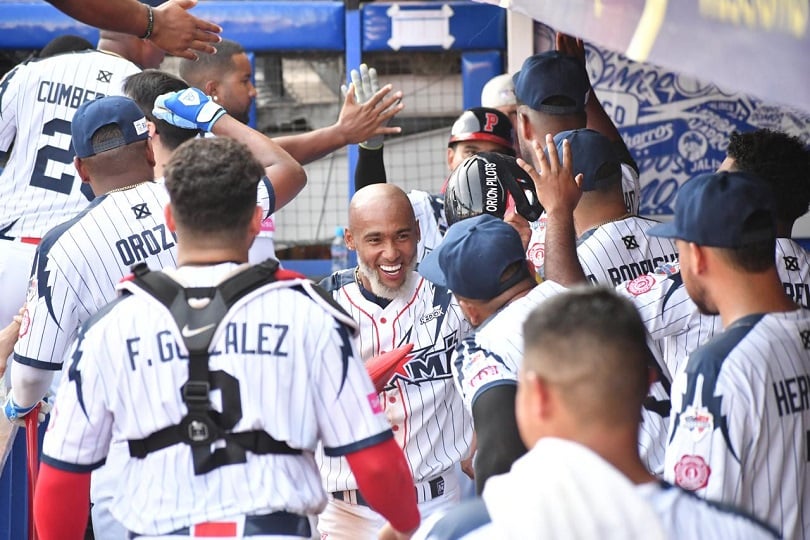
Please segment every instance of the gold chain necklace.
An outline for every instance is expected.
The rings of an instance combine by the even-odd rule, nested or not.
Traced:
[[[118,188],[107,191],[106,194],[121,192],[128,190],[133,189],[141,185],[152,182],[153,181],[144,181],[135,184]]]

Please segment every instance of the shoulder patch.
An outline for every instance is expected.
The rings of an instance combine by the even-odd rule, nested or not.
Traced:
[[[676,485],[689,491],[695,491],[706,487],[711,474],[711,469],[702,456],[694,455],[683,455],[679,461],[674,467]]]
[[[651,291],[656,282],[655,278],[647,274],[642,274],[627,283],[626,288],[629,293],[635,296]]]

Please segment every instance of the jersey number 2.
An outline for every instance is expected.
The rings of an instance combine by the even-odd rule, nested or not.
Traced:
[[[50,145],[43,146],[37,153],[34,168],[30,182],[31,186],[37,187],[69,195],[73,188],[74,176],[63,172],[58,179],[46,174],[48,163],[52,161],[67,166],[71,164],[75,153],[71,143],[69,147],[65,149]],[[54,136],[60,134],[71,137],[71,122],[61,119],[54,119],[43,125],[43,135]],[[95,197],[89,184],[82,183],[81,191],[89,201]]]
[[[210,415],[214,421],[222,430],[227,432],[233,429],[242,417],[242,413],[239,381],[233,376],[222,370],[210,371],[211,390],[220,389],[222,412],[211,411]],[[245,449],[233,442],[226,439],[223,445],[212,451],[211,445],[199,446],[192,447],[193,463],[196,475],[202,475],[222,466],[246,462],[246,453]]]

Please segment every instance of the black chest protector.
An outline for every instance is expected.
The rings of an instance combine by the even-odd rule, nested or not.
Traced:
[[[235,411],[223,402],[222,413],[213,409],[209,396],[210,390],[219,388],[225,394],[223,386],[236,380],[222,371],[209,371],[209,347],[219,325],[231,307],[241,298],[262,286],[277,281],[278,262],[271,259],[258,265],[252,266],[213,287],[184,287],[162,272],[151,272],[144,262],[133,267],[133,283],[167,307],[176,322],[189,354],[188,364],[189,378],[180,390],[188,411],[179,424],[166,427],[142,439],[128,441],[130,454],[133,458],[143,458],[150,453],[181,443],[191,445],[195,474],[201,475],[224,465],[246,462],[246,451],[258,454],[301,454],[301,450],[290,447],[286,442],[277,440],[261,429],[236,433],[229,431],[241,417],[241,403],[227,404],[237,407]],[[199,308],[191,307],[188,299],[194,299],[205,306]]]

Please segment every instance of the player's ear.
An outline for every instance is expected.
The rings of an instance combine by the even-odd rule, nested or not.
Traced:
[[[176,232],[176,224],[173,215],[172,208],[169,202],[164,208],[164,216],[167,226],[171,232]]]
[[[529,117],[526,111],[521,107],[519,107],[516,112],[516,125],[513,126],[518,136],[519,140],[530,141],[534,139],[534,131]]]
[[[80,178],[83,183],[89,183],[90,179],[89,176],[90,176],[86,166],[84,164],[80,158],[74,156],[74,166]]]
[[[147,126],[150,139],[151,138],[153,138],[158,134],[157,129],[156,123],[148,120],[147,121]]]
[[[352,232],[348,227],[344,231],[344,241],[348,249],[354,251],[356,250],[356,248]]]
[[[261,230],[261,227],[264,216],[264,212],[261,206],[257,205],[254,210],[254,214],[250,222],[250,232],[251,238],[256,237]]]
[[[201,88],[205,94],[211,96],[216,102],[216,91],[218,85],[216,81],[212,80],[205,81],[204,88]]]

